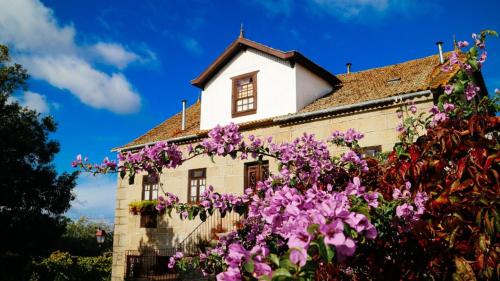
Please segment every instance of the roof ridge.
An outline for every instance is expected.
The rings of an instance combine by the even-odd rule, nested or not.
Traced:
[[[378,70],[394,66],[410,63],[417,61],[428,59],[434,57],[438,58],[438,54],[433,54],[435,55],[430,55],[414,59],[404,61],[392,64],[370,68],[358,71],[347,73],[340,73],[335,75],[340,76],[344,76],[353,74],[353,75],[370,71]],[[450,53],[453,51],[447,51],[449,52],[444,52],[445,55]]]
[[[275,48],[259,42],[249,39],[245,37],[246,38],[241,38],[241,39],[252,42],[252,43],[257,44],[270,49],[274,50],[278,52],[280,52],[284,54],[292,52],[296,51],[295,50],[291,51],[285,51],[278,49]]]

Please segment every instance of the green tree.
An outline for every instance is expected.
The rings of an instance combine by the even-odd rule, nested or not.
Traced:
[[[87,217],[82,217],[75,221],[69,221],[66,227],[66,232],[61,236],[60,243],[57,248],[61,251],[68,252],[72,255],[77,256],[97,256],[103,253],[111,252],[113,240],[112,226],[103,222],[91,222]],[[104,242],[102,245],[98,245],[95,235],[98,228],[104,230],[107,234]]]
[[[7,277],[11,271],[18,275],[23,271],[18,268],[28,263],[31,257],[44,255],[48,255],[53,249],[56,242],[64,232],[66,221],[63,215],[70,207],[70,203],[74,198],[72,191],[77,177],[77,173],[58,175],[52,162],[54,157],[59,151],[59,142],[49,139],[49,134],[56,130],[56,124],[51,116],[42,116],[35,111],[21,106],[9,98],[17,92],[28,89],[26,82],[29,77],[26,70],[20,65],[11,63],[7,46],[0,45],[0,202],[0,280],[23,280],[23,278]]]

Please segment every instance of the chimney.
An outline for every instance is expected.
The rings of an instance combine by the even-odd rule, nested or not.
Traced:
[[[184,100],[186,99],[182,100],[182,118],[181,129],[184,131],[186,128],[186,100]]]
[[[439,59],[440,64],[443,64],[444,62],[443,50],[442,48],[443,42],[439,41],[437,42],[436,43],[437,47],[438,45]]]
[[[352,63],[348,62],[349,63],[346,63],[347,70],[347,74],[348,74],[352,71],[351,70]]]
[[[240,31],[239,38],[244,38],[244,27],[242,22],[240,26]]]

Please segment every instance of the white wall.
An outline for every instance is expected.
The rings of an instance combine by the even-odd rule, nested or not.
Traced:
[[[225,125],[231,122],[239,123],[282,115],[290,113],[296,112],[295,81],[295,68],[291,68],[288,62],[280,60],[276,58],[252,49],[240,53],[213,77],[202,92],[202,96],[200,128],[203,130],[212,128],[218,124]],[[232,84],[231,78],[242,74],[257,71],[257,112],[255,114],[232,118],[231,106]]]
[[[315,100],[331,92],[332,86],[327,82],[301,65],[296,64],[295,71],[296,69],[296,85],[297,101],[296,103],[298,111]]]
[[[207,130],[217,125],[226,125],[231,122],[240,123],[294,113],[318,98],[324,96],[332,90],[330,84],[297,63],[294,68],[287,62],[253,49],[249,49],[238,54],[206,84],[201,96],[201,108],[200,129]],[[253,114],[232,118],[232,77],[251,72],[257,71],[257,112]]]

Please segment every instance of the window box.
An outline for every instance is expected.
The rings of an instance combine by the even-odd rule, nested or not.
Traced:
[[[129,203],[129,210],[132,215],[145,214],[158,214],[162,215],[166,211],[162,210],[160,213],[156,208],[157,204],[158,204],[158,200],[142,200],[140,201],[134,201]]]

